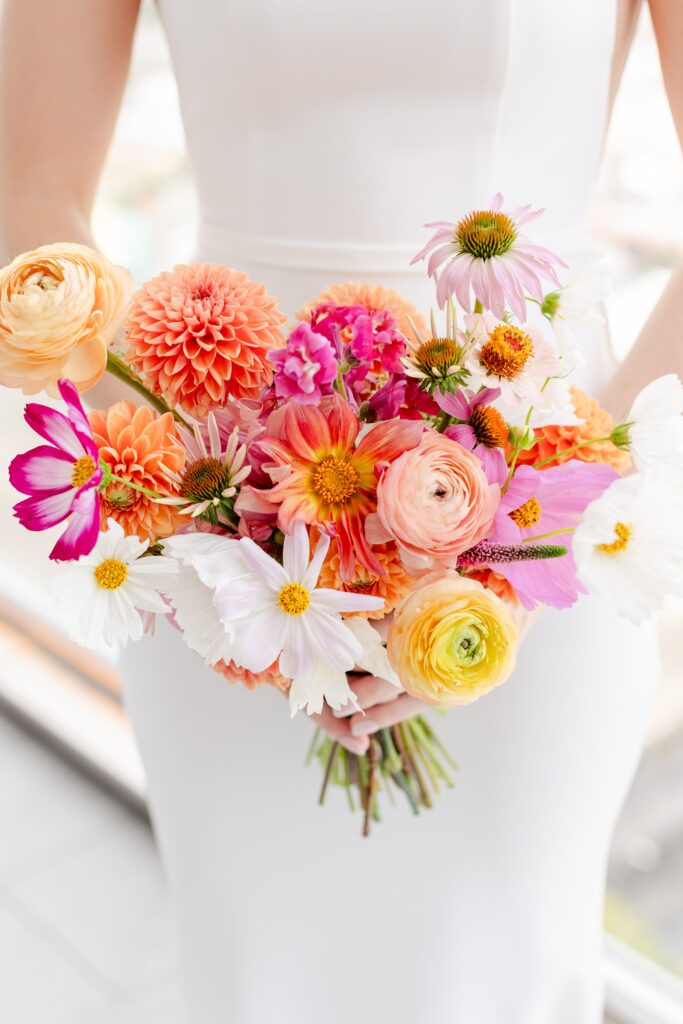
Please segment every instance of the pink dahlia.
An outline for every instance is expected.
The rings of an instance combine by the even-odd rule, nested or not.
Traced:
[[[458,442],[478,457],[481,461],[489,483],[503,484],[507,475],[507,468],[503,448],[507,444],[509,431],[503,416],[491,403],[500,396],[500,390],[484,388],[474,395],[461,391],[446,394],[436,393],[436,400],[441,409],[458,421],[446,429],[445,435]]]
[[[257,398],[264,386],[272,381],[272,367],[267,357],[270,350],[281,347],[283,339],[279,329],[286,319],[277,309],[276,300],[267,294],[264,285],[250,280],[245,273],[214,264],[180,266],[149,281],[134,296],[126,327],[128,345],[127,360],[152,389],[173,406],[177,405],[192,415],[203,419],[211,408],[224,406],[229,398]]]
[[[599,497],[619,475],[609,465],[571,462],[540,472],[529,466],[522,466],[517,469],[497,511],[488,539],[502,545],[513,545],[552,534],[551,543],[563,545],[570,549],[567,554],[557,558],[497,563],[494,569],[513,585],[522,604],[531,610],[538,602],[558,608],[570,607],[585,589],[578,580],[571,548],[572,533],[588,504]]]
[[[14,513],[25,528],[41,532],[70,518],[69,523],[50,554],[50,558],[56,560],[76,559],[92,551],[98,538],[100,519],[100,499],[98,490],[103,474],[99,464],[98,449],[75,387],[70,381],[62,379],[58,383],[59,392],[66,404],[66,415],[42,404],[31,403],[26,406],[25,419],[29,426],[48,442],[14,458],[9,467],[10,481],[16,489],[29,496],[14,506]]]
[[[295,398],[299,403],[317,405],[324,394],[330,394],[337,375],[338,366],[332,344],[324,335],[316,332],[305,322],[301,322],[289,335],[284,348],[271,351],[268,355],[269,360],[275,367],[274,383],[277,396],[281,399]]]
[[[521,322],[526,320],[526,294],[542,304],[543,298],[541,279],[550,280],[555,287],[561,287],[554,268],[566,266],[558,256],[545,248],[531,243],[519,230],[521,226],[539,217],[543,212],[524,205],[509,212],[502,211],[503,197],[499,192],[492,199],[488,209],[471,212],[458,222],[441,221],[425,225],[436,230],[428,242],[413,259],[413,264],[429,255],[428,272],[437,282],[437,300],[441,308],[454,294],[462,309],[470,311],[471,295],[500,319],[504,318],[506,302]]]

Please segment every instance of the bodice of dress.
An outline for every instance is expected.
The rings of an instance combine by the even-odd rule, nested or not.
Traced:
[[[547,209],[533,236],[567,255],[576,250],[585,225],[587,203],[599,161],[605,127],[615,23],[615,0],[577,0],[559,5],[540,0],[266,0],[158,0],[176,72],[189,150],[198,188],[201,216],[199,250],[200,257],[232,264],[265,281],[288,313],[332,281],[362,279],[395,287],[422,306],[433,304],[433,291],[421,267],[409,268],[409,260],[426,239],[425,222],[456,218],[502,191],[508,207],[529,202]]]

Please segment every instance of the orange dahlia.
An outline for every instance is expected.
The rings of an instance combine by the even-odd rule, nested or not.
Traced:
[[[503,600],[509,603],[518,603],[517,593],[511,583],[504,577],[495,571],[485,567],[466,570],[463,575],[476,580]]]
[[[546,426],[536,429],[536,443],[531,449],[519,452],[518,463],[532,464],[557,455],[556,459],[547,465],[553,466],[575,459],[589,463],[602,463],[610,465],[619,473],[624,473],[630,467],[630,457],[626,451],[619,449],[609,440],[591,444],[565,455],[560,454],[578,443],[591,439],[608,437],[613,430],[614,422],[610,414],[600,406],[597,401],[576,387],[571,387],[571,394],[576,414],[582,422],[574,425],[558,426]]]
[[[358,283],[345,283],[332,285],[320,292],[311,303],[299,310],[295,315],[301,320],[308,319],[313,308],[320,303],[331,302],[343,306],[361,305],[365,307],[371,314],[388,309],[396,319],[399,331],[405,336],[413,336],[408,317],[422,335],[428,331],[426,322],[420,312],[397,292],[378,285]]]
[[[259,673],[255,673],[236,665],[233,661],[227,662],[221,660],[213,666],[214,670],[224,677],[229,683],[233,684],[241,682],[248,690],[254,690],[263,685],[271,685],[287,693],[292,682],[279,671],[277,660],[270,667]]]
[[[127,360],[151,388],[173,406],[179,406],[195,417],[203,418],[210,408],[224,406],[229,398],[256,398],[272,378],[272,365],[267,358],[268,351],[282,346],[284,340],[279,329],[286,319],[276,308],[276,300],[267,294],[263,284],[252,281],[245,273],[214,264],[180,265],[148,282],[134,295],[126,327]]]
[[[108,466],[111,473],[164,496],[171,496],[178,493],[171,481],[172,475],[182,472],[185,459],[185,451],[179,439],[171,413],[160,415],[147,406],[137,407],[131,401],[122,400],[105,411],[94,410],[88,415],[102,463]],[[104,529],[110,516],[120,523],[126,534],[152,540],[171,535],[184,520],[172,506],[159,504],[143,494],[118,482],[112,482],[101,494],[101,521]]]
[[[413,581],[406,572],[401,562],[396,546],[392,543],[376,545],[372,550],[383,570],[383,575],[378,575],[369,571],[356,558],[354,576],[349,582],[342,578],[340,566],[341,561],[337,541],[333,539],[319,577],[319,587],[369,595],[383,598],[385,603],[383,608],[377,611],[349,613],[371,619],[380,619],[391,612],[408,592]]]
[[[239,498],[249,498],[251,492],[256,500],[255,511],[261,511],[264,502],[278,506],[278,524],[286,534],[292,531],[295,520],[327,526],[337,539],[340,559],[340,574],[346,581],[353,580],[357,561],[375,575],[382,575],[384,570],[365,534],[365,521],[368,514],[376,510],[378,476],[382,469],[400,455],[419,444],[423,429],[422,421],[398,420],[380,422],[358,440],[360,425],[357,415],[339,394],[335,394],[316,407],[287,403],[282,422],[282,437],[267,436],[258,442],[266,457],[264,468],[275,482],[271,488],[262,490],[243,489]]]

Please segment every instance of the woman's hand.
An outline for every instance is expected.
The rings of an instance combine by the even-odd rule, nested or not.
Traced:
[[[337,712],[326,706],[321,714],[313,717],[317,724],[327,732],[329,736],[354,754],[361,755],[368,751],[370,735],[381,729],[387,728],[415,715],[424,707],[423,703],[400,690],[394,685],[375,676],[358,674],[350,677],[350,684],[356,696],[361,713],[351,703]]]

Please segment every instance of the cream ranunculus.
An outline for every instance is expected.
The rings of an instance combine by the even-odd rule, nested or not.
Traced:
[[[117,335],[126,315],[132,283],[129,273],[86,246],[69,243],[46,245],[18,256],[0,272],[0,385],[21,388],[25,394],[34,394],[42,390],[55,391],[57,380],[63,377],[70,379],[80,391],[85,391],[99,380],[106,367],[108,345]]]
[[[430,704],[452,706],[473,702],[508,679],[514,668],[518,643],[518,631],[512,612],[502,600],[475,580],[465,578],[452,571],[429,574],[402,602],[395,611],[387,642],[389,661],[408,693]]]

